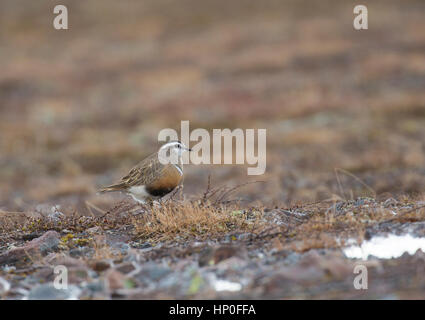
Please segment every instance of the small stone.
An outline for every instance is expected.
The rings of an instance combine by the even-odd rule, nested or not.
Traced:
[[[97,281],[89,283],[86,285],[86,289],[87,289],[92,292],[100,292],[104,290],[104,283],[100,281]]]
[[[136,269],[132,263],[131,262],[127,262],[116,266],[115,269],[120,272],[124,274],[127,274],[135,270]]]
[[[255,235],[252,233],[241,233],[243,234],[239,234],[237,237],[238,240],[243,241],[252,239]]]
[[[370,229],[366,229],[365,233],[364,234],[364,239],[366,240],[370,240],[372,237],[372,231]]]
[[[91,263],[90,266],[94,271],[98,272],[102,272],[110,268],[111,266],[111,264],[107,261],[103,260],[99,260]]]
[[[86,230],[87,233],[91,235],[99,233],[101,230],[102,229],[98,226],[96,226],[91,228],[90,228]]]
[[[207,247],[201,252],[199,259],[199,265],[201,266],[214,265],[222,261],[230,258],[235,256],[240,257],[244,257],[246,252],[244,248],[233,246],[221,246],[217,248]]]
[[[56,211],[49,213],[47,216],[48,220],[52,221],[53,222],[58,222],[64,218],[65,216],[66,215],[61,212],[57,211]]]
[[[159,264],[153,263],[146,263],[137,274],[134,275],[134,277],[139,283],[143,285],[147,285],[161,281],[169,275],[172,271],[171,269],[165,266]]]
[[[120,272],[114,269],[109,269],[105,275],[106,284],[107,288],[108,288],[113,291],[119,289],[124,288],[124,286],[125,276]]]

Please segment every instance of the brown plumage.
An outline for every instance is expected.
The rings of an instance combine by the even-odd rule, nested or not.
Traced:
[[[147,157],[130,170],[131,171],[117,183],[100,189],[100,193],[119,191],[129,193],[137,202],[143,202],[148,199],[154,199],[162,197],[170,192],[179,185],[183,178],[183,167],[181,163],[174,164],[170,163],[165,165],[160,162],[158,156],[158,152],[156,152]],[[179,159],[180,159],[182,151],[191,151],[178,141],[174,141],[166,144],[160,148],[170,148],[173,153],[175,151],[179,153]]]

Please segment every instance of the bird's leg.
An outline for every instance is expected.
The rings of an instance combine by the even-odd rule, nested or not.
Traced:
[[[136,196],[131,193],[128,193],[133,199],[137,204],[142,205],[146,204],[146,201],[142,199],[137,198]]]
[[[130,193],[127,194],[130,195],[136,203],[136,206],[140,208],[141,210],[141,211],[136,213],[136,214],[143,213],[147,212],[148,210],[147,206],[147,202],[145,200],[137,198],[136,196]]]
[[[151,213],[152,215],[155,219],[158,224],[161,224],[161,222],[153,213],[154,209],[160,209],[161,207],[161,205],[159,201],[155,200],[152,198],[149,199],[149,204],[151,209]]]
[[[160,199],[152,201],[152,206],[157,208],[160,209],[162,207]]]

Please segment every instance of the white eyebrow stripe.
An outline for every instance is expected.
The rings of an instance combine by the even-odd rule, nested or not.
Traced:
[[[177,145],[179,144],[176,142],[170,142],[165,144],[160,148],[163,149],[161,148],[166,148]]]
[[[160,148],[161,149],[168,148],[173,146],[182,145],[183,147],[185,146],[181,143],[177,142],[170,142],[168,143],[167,143]]]

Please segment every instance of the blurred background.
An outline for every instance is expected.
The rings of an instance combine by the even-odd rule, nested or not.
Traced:
[[[425,2],[421,0],[328,1],[168,0],[120,1],[41,1],[1,0],[0,5],[0,211],[27,211],[44,204],[60,204],[73,210],[86,211],[86,202],[107,209],[123,195],[95,195],[99,186],[111,183],[123,176],[133,165],[158,148],[157,134],[164,128],[180,129],[180,120],[189,120],[191,128],[267,128],[267,170],[263,176],[247,176],[245,165],[187,165],[184,192],[188,197],[202,194],[210,174],[214,186],[225,185],[231,186],[254,180],[266,181],[247,186],[239,191],[239,197],[247,203],[287,206],[338,196],[348,198],[364,195],[381,195],[420,194],[425,188]],[[353,7],[358,4],[368,5],[369,13],[369,31],[356,31],[353,27]],[[55,30],[53,9],[56,4],[67,5],[69,16],[69,30]]]

